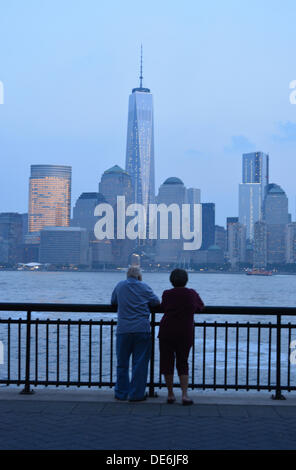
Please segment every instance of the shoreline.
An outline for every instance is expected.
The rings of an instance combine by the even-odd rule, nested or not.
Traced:
[[[42,272],[67,273],[119,273],[124,274],[127,270],[127,268],[115,269],[21,269],[5,268],[1,268],[0,272]],[[210,274],[233,275],[247,275],[247,273],[243,271],[212,271],[195,271],[187,270],[188,274]],[[166,270],[149,270],[142,268],[143,273],[156,274],[164,273],[166,274],[171,272],[174,268]],[[270,277],[278,275],[296,275],[296,272],[277,271],[273,273]]]

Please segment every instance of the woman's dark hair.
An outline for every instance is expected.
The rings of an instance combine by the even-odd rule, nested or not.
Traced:
[[[185,287],[188,281],[188,275],[186,271],[182,269],[176,269],[172,271],[170,275],[170,281],[174,287]]]

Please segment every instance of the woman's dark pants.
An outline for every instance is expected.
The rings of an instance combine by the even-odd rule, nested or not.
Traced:
[[[164,375],[173,375],[174,371],[175,359],[176,361],[176,366],[178,375],[188,375],[188,358],[190,350],[192,346],[192,341],[177,339],[165,339],[159,338],[160,360],[160,373]]]

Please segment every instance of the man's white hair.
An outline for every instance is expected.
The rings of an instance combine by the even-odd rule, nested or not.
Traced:
[[[135,266],[130,266],[128,269],[127,274],[127,278],[133,278],[138,279],[141,275],[141,271],[139,267]]]

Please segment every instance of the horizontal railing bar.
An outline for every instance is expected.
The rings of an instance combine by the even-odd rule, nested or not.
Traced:
[[[64,320],[56,319],[52,320],[42,319],[32,319],[28,321],[32,325],[36,324],[41,325],[85,325],[89,326],[91,321],[93,325],[100,325],[105,326],[112,325],[114,326],[118,323],[114,320],[80,320],[82,321],[76,320]],[[21,318],[17,319],[8,318],[6,319],[0,318],[0,323],[9,324],[27,324],[28,320],[26,318],[22,319]]]
[[[40,303],[0,303],[0,311],[20,311],[43,312],[60,312],[83,313],[116,313],[117,309],[116,307],[109,304],[80,304]],[[296,315],[296,307],[285,307],[239,306],[206,306],[202,312],[196,312],[200,314],[206,314],[249,315],[284,315],[282,316]],[[163,313],[161,306],[151,308],[151,312],[158,313]]]
[[[221,383],[217,384],[210,383],[200,384],[201,383],[195,384],[189,383],[188,388],[201,389],[205,388],[210,389],[225,389],[252,390],[258,390],[258,385],[252,384],[228,384],[226,385]],[[89,387],[89,381],[61,381],[57,382],[52,380],[47,381],[45,380],[40,380],[36,381],[32,379],[29,382],[30,385],[37,386],[63,386],[68,387],[72,386],[79,387]],[[90,386],[99,388],[104,387],[109,387],[115,385],[115,381],[110,382],[106,381],[99,382],[97,381],[92,381]],[[8,380],[0,380],[0,384],[9,385],[15,385],[20,386],[25,384],[25,380]],[[272,385],[260,384],[260,390],[272,391],[276,389],[276,385]],[[280,389],[287,391],[291,391],[296,390],[296,386],[289,386],[283,385]],[[162,388],[166,387],[165,383],[154,382],[155,388]],[[173,387],[180,388],[180,383],[175,382]],[[148,381],[147,386],[150,385]]]
[[[189,383],[187,388],[191,388],[196,389],[196,388],[203,389],[222,389],[224,390],[228,389],[243,390],[247,391],[250,390],[254,390],[258,391],[258,385],[252,384],[253,385],[241,384],[228,384],[227,382],[227,385],[221,383],[217,384],[210,383],[210,384],[204,383],[206,384],[195,384]],[[260,385],[260,389],[263,390],[271,391],[276,389],[276,385]],[[165,383],[155,383],[155,388],[164,388],[166,387]],[[180,383],[177,382],[173,384],[174,388],[181,388]],[[285,389],[284,385],[282,388]]]
[[[39,385],[47,387],[48,386],[67,386],[65,387],[72,386],[85,386],[89,387],[90,384],[89,381],[68,381],[64,380],[59,381],[49,380],[50,381],[42,380],[36,380],[32,379],[27,382],[31,385],[37,386]],[[0,379],[0,384],[9,385],[15,385],[20,386],[25,384],[26,382],[24,379],[20,380],[12,380],[6,381],[8,380]],[[100,382],[96,381],[92,381],[91,386],[103,387],[107,387],[114,386],[115,382],[104,381]]]
[[[235,328],[237,327],[242,328],[265,329],[275,328],[284,329],[296,329],[296,324],[282,324],[278,326],[276,323],[264,323],[260,322],[256,323],[249,323],[234,322],[236,323],[227,322],[227,324],[224,322],[200,322],[202,323],[195,322],[194,325],[197,328],[205,328],[203,327],[212,328]],[[90,326],[90,321],[93,326],[112,326],[110,325],[117,326],[117,320],[64,320],[56,319],[52,320],[48,319],[31,319],[29,322],[32,325],[69,325],[78,326],[76,325],[86,326]],[[26,325],[29,320],[18,318],[19,319],[5,318],[7,319],[0,318],[0,324],[21,324]],[[160,325],[160,320],[153,323],[156,327]]]

